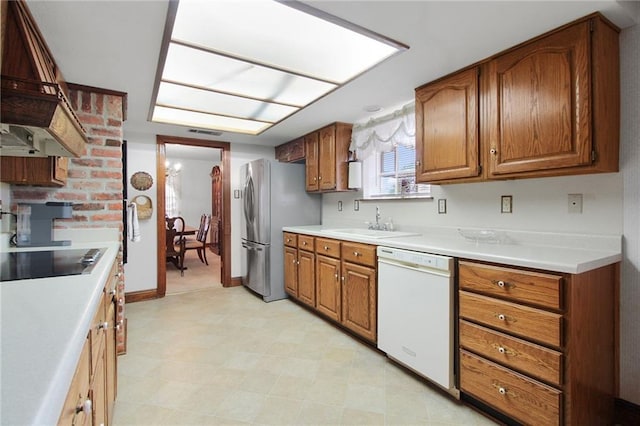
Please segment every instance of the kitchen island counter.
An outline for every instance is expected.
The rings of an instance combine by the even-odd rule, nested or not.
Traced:
[[[283,231],[334,239],[352,241],[462,258],[564,273],[578,274],[622,261],[621,236],[613,235],[597,235],[503,230],[497,231],[501,242],[491,242],[471,241],[461,235],[459,228],[426,228],[409,230],[420,235],[385,238],[373,238],[369,236],[353,234],[346,236],[334,232],[341,226],[316,225],[318,226],[298,226],[284,227]],[[468,230],[472,234],[481,230]]]
[[[107,248],[89,274],[0,282],[1,332],[1,401],[0,424],[15,425],[40,424],[57,424],[71,382],[94,315],[101,299],[102,292],[120,247],[120,242],[85,242],[63,247],[42,247],[22,249],[11,249],[11,251],[23,251]]]

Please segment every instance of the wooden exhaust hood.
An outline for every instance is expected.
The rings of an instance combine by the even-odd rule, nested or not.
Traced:
[[[25,2],[2,0],[2,38],[1,67],[0,154],[4,156],[51,156],[78,157],[84,154],[87,139],[84,129],[72,109],[68,99],[68,88]]]

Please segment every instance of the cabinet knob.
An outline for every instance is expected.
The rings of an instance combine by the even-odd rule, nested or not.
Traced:
[[[345,280],[345,277],[343,276],[342,275],[341,279],[344,283]]]
[[[301,243],[305,246],[308,244],[306,243],[308,242],[304,241]]]
[[[501,395],[505,395],[507,392],[507,391],[504,387],[500,387],[499,386],[498,391]]]
[[[416,166],[420,166],[421,163],[420,160],[417,160],[415,163]]]
[[[297,260],[296,262],[296,259],[293,259],[293,262],[291,263],[296,264]]]
[[[119,332],[123,324],[123,320],[120,320],[116,325],[115,329]]]
[[[82,412],[86,413],[86,414],[90,415],[92,411],[92,403],[91,399],[86,399],[82,404],[76,407],[76,414]]]
[[[322,176],[320,176],[319,175],[318,180],[321,180],[322,178]]]
[[[102,329],[106,330],[107,329],[109,324],[107,323],[109,322],[103,322],[98,325],[98,329]]]
[[[498,151],[494,148],[491,148],[490,151],[491,154],[495,155],[497,152]]]
[[[115,296],[117,292],[117,291],[115,288],[113,289],[109,292],[110,295]]]
[[[355,256],[357,257],[362,255],[362,254],[356,251],[353,252],[354,256]]]
[[[338,278],[338,276],[337,272],[334,276],[337,282]]]
[[[329,247],[325,245],[323,248],[326,252],[327,251],[329,250]]]
[[[504,347],[499,347],[498,350],[499,353],[504,354],[506,352]]]
[[[497,318],[502,321],[506,321],[506,316],[503,314],[498,314]]]

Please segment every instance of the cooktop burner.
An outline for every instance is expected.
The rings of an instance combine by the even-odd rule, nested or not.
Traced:
[[[8,281],[63,276],[85,274],[90,273],[93,268],[101,256],[106,250],[104,247],[97,249],[81,249],[11,252],[4,252],[0,253],[1,268],[1,277],[0,281]]]

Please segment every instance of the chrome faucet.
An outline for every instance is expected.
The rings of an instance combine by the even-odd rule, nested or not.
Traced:
[[[382,218],[379,206],[376,206],[376,210],[375,223],[373,223],[367,222],[368,226],[368,229],[375,230],[390,230],[387,224],[381,224],[380,222],[381,216]]]

